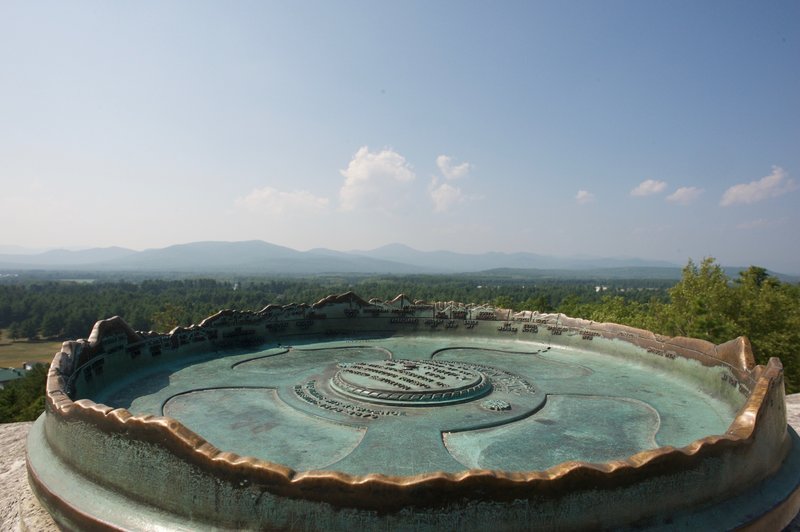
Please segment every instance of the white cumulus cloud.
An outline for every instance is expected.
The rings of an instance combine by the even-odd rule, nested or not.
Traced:
[[[451,157],[446,155],[439,155],[436,160],[437,167],[438,167],[444,177],[449,180],[459,179],[464,177],[468,174],[472,167],[469,163],[465,162],[454,166]]]
[[[687,205],[695,201],[703,192],[703,190],[696,187],[680,187],[672,194],[666,197],[666,201],[681,205]]]
[[[720,202],[720,206],[729,206],[737,204],[749,204],[776,197],[792,191],[796,189],[797,185],[793,179],[789,178],[787,173],[781,167],[773,166],[770,174],[757,180],[732,186],[725,191]]]
[[[461,203],[465,200],[464,196],[460,188],[451,185],[447,183],[438,184],[435,180],[432,184],[430,192],[431,197],[434,203],[434,208],[435,212],[445,212],[455,205]]]
[[[630,194],[633,196],[647,196],[657,194],[663,192],[667,186],[667,182],[651,179],[647,179],[631,190]]]
[[[432,181],[429,187],[429,192],[434,205],[434,212],[446,212],[456,205],[466,202],[469,198],[463,193],[462,189],[447,182],[465,178],[473,168],[471,164],[467,162],[455,165],[453,164],[453,160],[450,156],[442,154],[436,158],[436,164],[441,173],[444,178],[444,183],[439,177],[433,177]]]
[[[595,195],[589,191],[581,189],[576,193],[575,199],[578,204],[585,204],[593,202],[595,199]]]
[[[268,186],[264,187],[253,189],[249,194],[236,200],[236,205],[245,208],[250,211],[279,215],[293,213],[304,213],[326,209],[330,199],[316,196],[305,190],[286,192]]]
[[[411,182],[417,177],[402,155],[390,149],[384,149],[378,152],[371,152],[365,145],[358,150],[346,169],[339,171],[345,177],[345,181],[339,192],[340,202],[342,210],[351,210],[364,205],[387,205],[387,199],[391,199],[393,190],[402,185]]]

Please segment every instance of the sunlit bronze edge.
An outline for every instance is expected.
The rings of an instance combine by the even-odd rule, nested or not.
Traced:
[[[472,469],[457,473],[431,472],[408,476],[393,476],[381,474],[353,475],[336,471],[309,471],[299,472],[281,464],[221,451],[176,420],[165,416],[136,416],[122,408],[117,409],[85,399],[73,401],[66,394],[64,377],[59,374],[60,358],[67,353],[62,351],[55,357],[48,376],[47,387],[48,410],[65,421],[78,420],[147,440],[156,434],[176,455],[185,457],[202,467],[225,471],[229,474],[251,473],[268,480],[274,488],[282,487],[299,496],[309,495],[316,487],[327,493],[347,487],[349,494],[356,492],[362,497],[370,498],[377,488],[383,493],[383,499],[392,492],[429,487],[438,490],[468,486],[477,482],[510,487],[531,487],[545,483],[549,486],[587,476],[595,477],[599,474],[608,477],[631,474],[655,464],[713,453],[720,449],[751,443],[758,421],[765,407],[765,399],[775,381],[783,375],[779,359],[771,359],[767,365],[750,368],[757,381],[744,405],[724,435],[707,436],[681,448],[665,447],[640,452],[625,459],[598,464],[578,461],[566,462],[542,471],[511,472],[498,470]],[[706,341],[678,338],[665,338],[644,330],[611,324],[591,323],[596,327],[607,329],[623,328],[662,343],[686,349],[686,343],[694,344],[699,352],[707,355],[709,346],[715,350],[726,345],[715,346]],[[749,341],[737,339],[739,350],[749,350]],[[100,330],[94,330],[88,344],[99,342]],[[75,344],[67,342],[64,350],[72,350]],[[748,358],[746,353],[739,360]]]
[[[305,479],[333,476],[352,485],[378,480],[397,485],[411,485],[431,479],[446,479],[457,481],[467,476],[475,476],[503,478],[516,482],[540,479],[555,479],[571,471],[582,468],[611,473],[623,467],[640,467],[658,457],[675,453],[690,456],[699,453],[704,447],[728,440],[732,442],[748,442],[752,436],[764,405],[764,400],[774,379],[780,375],[782,368],[778,359],[772,358],[766,368],[745,405],[732,423],[726,434],[709,436],[697,440],[682,448],[664,447],[640,452],[624,460],[611,461],[601,464],[577,461],[566,462],[543,471],[519,472],[477,469],[456,473],[434,472],[408,476],[390,476],[381,474],[355,475],[332,471],[314,471],[298,472],[286,466],[254,458],[244,457],[218,449],[176,420],[167,416],[134,415],[124,408],[115,408],[86,399],[73,401],[67,397],[59,383],[63,381],[53,368],[49,372],[47,387],[47,398],[50,410],[66,420],[82,420],[98,422],[102,426],[115,423],[119,428],[129,430],[146,425],[166,431],[190,451],[201,454],[210,460],[227,462],[233,464],[247,463],[267,467],[294,482],[301,482]]]

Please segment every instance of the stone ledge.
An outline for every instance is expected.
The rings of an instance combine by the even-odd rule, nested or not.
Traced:
[[[47,532],[59,530],[47,511],[39,504],[28,483],[26,467],[26,444],[28,432],[33,422],[0,424],[0,531],[43,531]]]

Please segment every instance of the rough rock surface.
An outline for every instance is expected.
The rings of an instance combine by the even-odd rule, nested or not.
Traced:
[[[58,529],[47,511],[39,505],[28,484],[26,466],[26,455],[25,451],[28,432],[32,422],[0,424],[0,531],[53,531]]]
[[[8,424],[0,424],[0,532],[13,531],[35,531],[49,532],[59,530],[47,512],[39,505],[28,484],[25,463],[25,448],[27,435],[32,423],[12,423]],[[786,396],[788,423],[800,434],[800,394]],[[786,530],[800,531],[800,514]]]
[[[786,397],[787,411],[787,418],[788,424],[794,428],[800,435],[800,393],[789,395]]]

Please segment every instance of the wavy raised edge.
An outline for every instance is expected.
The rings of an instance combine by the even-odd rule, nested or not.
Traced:
[[[55,355],[48,374],[46,390],[47,412],[64,421],[84,421],[106,431],[120,432],[144,441],[159,441],[179,458],[188,460],[205,470],[236,478],[247,474],[269,486],[269,491],[279,494],[349,506],[388,508],[423,503],[427,494],[436,493],[437,499],[462,497],[472,489],[491,490],[493,501],[516,498],[545,485],[549,491],[565,490],[588,479],[623,484],[641,476],[669,469],[675,465],[752,443],[758,423],[768,406],[766,400],[773,386],[782,383],[783,368],[779,359],[773,358],[764,366],[755,366],[749,342],[743,337],[718,345],[701,340],[663,337],[648,331],[610,323],[597,323],[558,315],[557,322],[574,322],[587,323],[604,332],[627,331],[664,345],[672,345],[709,355],[709,348],[723,362],[750,375],[755,382],[746,401],[724,435],[707,436],[680,448],[667,446],[640,452],[625,459],[599,463],[576,461],[565,462],[545,470],[514,472],[500,470],[470,469],[455,474],[438,471],[406,476],[395,476],[378,473],[353,475],[337,471],[297,471],[284,465],[220,450],[176,420],[167,416],[135,415],[123,408],[115,408],[86,399],[73,401],[67,394],[65,376],[61,371],[64,357],[71,359],[81,350],[98,342],[102,335],[102,328],[125,322],[117,317],[97,322],[88,341],[65,342],[60,352]],[[349,297],[344,294],[323,299],[316,306]],[[143,337],[125,324],[127,334]],[[232,311],[222,311],[201,322],[201,326],[215,316]]]

